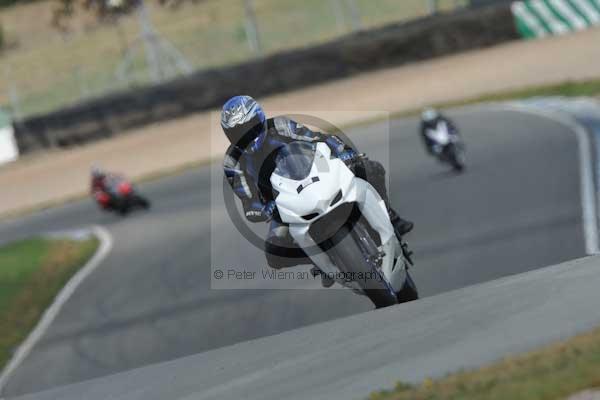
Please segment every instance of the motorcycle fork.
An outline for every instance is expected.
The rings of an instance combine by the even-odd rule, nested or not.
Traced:
[[[366,260],[369,264],[376,268],[380,269],[382,261],[386,254],[378,248],[373,241],[369,240],[369,238],[358,235],[358,243],[362,250]]]

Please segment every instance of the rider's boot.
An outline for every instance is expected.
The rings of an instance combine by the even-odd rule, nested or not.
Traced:
[[[402,240],[402,237],[413,229],[414,225],[413,223],[400,217],[392,208],[388,208],[388,212],[390,217],[391,222],[394,228],[395,233],[398,239],[398,240]]]

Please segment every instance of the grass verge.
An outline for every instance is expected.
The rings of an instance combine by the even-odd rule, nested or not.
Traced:
[[[500,102],[514,100],[522,100],[537,97],[551,97],[555,96],[568,97],[595,97],[600,96],[600,79],[590,79],[592,80],[572,81],[568,81],[561,83],[549,85],[533,86],[512,90],[486,94],[480,96],[448,102],[432,104],[431,107],[439,109],[447,109],[484,103]],[[389,117],[394,119],[419,115],[422,109],[409,109],[390,113]],[[381,121],[382,117],[376,117],[356,122],[350,125],[342,125],[341,128],[346,128],[364,126]]]
[[[419,385],[409,385],[399,382],[394,390],[374,393],[368,398],[372,400],[459,400],[498,400],[502,399],[521,400],[562,400],[573,394],[586,389],[600,387],[600,328],[592,331],[523,355],[511,357],[478,370],[453,374],[438,380],[427,379]]]
[[[442,107],[450,107],[485,102],[495,102],[520,99],[524,99],[534,97],[549,97],[553,96],[576,97],[588,96],[591,97],[600,95],[600,79],[590,79],[592,80],[572,81],[567,81],[562,83],[549,85],[527,87],[514,90],[488,94],[481,96],[460,101],[443,104]]]
[[[5,365],[18,345],[22,342],[33,328],[45,310],[51,303],[54,298],[75,272],[92,257],[99,245],[99,240],[95,238],[79,240],[39,238],[24,240],[12,243],[0,248],[0,370]]]

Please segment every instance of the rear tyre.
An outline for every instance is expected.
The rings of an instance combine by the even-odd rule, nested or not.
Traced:
[[[396,295],[388,284],[380,271],[369,263],[368,263],[355,238],[354,235],[363,233],[360,228],[358,234],[355,229],[351,232],[349,227],[346,223],[331,239],[336,244],[328,247],[327,253],[342,272],[346,273],[350,276],[360,278],[355,280],[359,285],[368,298],[372,301],[376,308],[381,308],[393,305],[398,303]],[[361,226],[357,223],[356,227]]]
[[[141,196],[137,196],[136,199],[137,204],[139,204],[139,206],[146,210],[150,208],[151,206],[150,201],[145,198]]]

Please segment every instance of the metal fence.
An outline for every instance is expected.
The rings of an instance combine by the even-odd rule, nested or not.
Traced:
[[[468,4],[467,0],[308,0],[300,2],[293,0],[205,0],[197,3],[189,2],[175,9],[166,9],[151,1],[131,15],[108,23],[66,34],[49,33],[38,41],[22,47],[18,46],[0,54],[0,103],[10,108],[15,119],[46,112],[111,92],[164,81],[193,71],[235,63],[279,51],[323,42],[353,31],[416,18],[437,12],[445,12]]]

